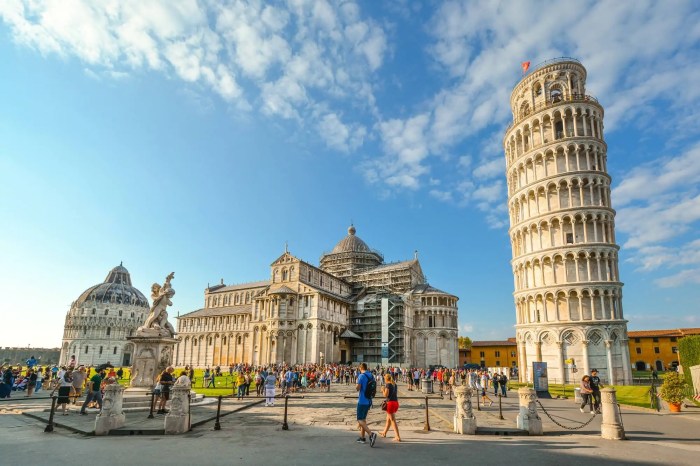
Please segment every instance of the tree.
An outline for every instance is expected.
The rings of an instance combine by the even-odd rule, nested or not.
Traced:
[[[472,341],[470,338],[465,336],[466,337],[458,337],[458,344],[460,349],[467,349],[471,347]]]

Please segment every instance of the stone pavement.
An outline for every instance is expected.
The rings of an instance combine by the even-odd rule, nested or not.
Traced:
[[[404,396],[398,416],[403,443],[379,438],[375,449],[356,443],[355,401],[343,397],[355,395],[354,387],[333,385],[331,393],[307,393],[305,399],[289,399],[289,431],[282,431],[283,401],[278,401],[275,407],[265,407],[264,402],[221,418],[221,430],[215,431],[213,422],[206,423],[181,436],[88,437],[60,428],[49,434],[43,432],[44,425],[28,417],[15,414],[0,415],[0,448],[3,465],[26,460],[27,452],[39,445],[49,463],[65,462],[73,465],[90,464],[110,464],[115,460],[129,464],[239,464],[312,464],[334,465],[400,462],[408,464],[457,464],[475,460],[481,465],[496,464],[592,464],[697,464],[700,457],[700,410],[684,412],[680,415],[658,414],[645,410],[623,409],[623,418],[629,441],[601,440],[599,416],[585,429],[572,432],[559,428],[542,413],[545,435],[540,437],[515,437],[511,435],[489,435],[463,436],[451,433],[451,418],[454,404],[447,399],[429,400],[431,432],[423,432],[424,418],[423,400],[408,400],[406,396],[416,394],[401,387],[400,395]],[[518,401],[514,394],[503,400],[505,422],[498,419],[496,404],[476,413],[479,427],[514,427]],[[581,414],[572,400],[542,400],[543,405],[561,424],[574,426],[591,418],[589,414]],[[370,411],[369,422],[372,429],[383,428],[384,414],[377,407]],[[226,413],[257,400],[226,400],[221,410]],[[94,421],[94,416],[64,416],[80,422]],[[143,423],[144,414],[139,412],[141,421],[128,414],[126,424]]]

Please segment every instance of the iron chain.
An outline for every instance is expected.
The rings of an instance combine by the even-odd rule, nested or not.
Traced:
[[[576,430],[581,429],[589,425],[595,418],[597,413],[594,412],[590,419],[586,422],[581,424],[580,426],[572,427],[566,426],[560,423],[551,416],[544,407],[539,400],[536,400],[538,404],[546,416],[553,422],[560,427],[569,430]]]

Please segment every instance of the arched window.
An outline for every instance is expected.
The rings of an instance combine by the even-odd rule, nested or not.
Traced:
[[[288,279],[288,271],[285,269],[283,269],[282,274],[282,281],[287,281]]]
[[[95,315],[96,313],[96,309],[93,308],[92,311],[92,315]]]
[[[550,98],[552,102],[558,102],[562,100],[562,92],[560,88],[558,87],[553,87],[550,92]]]
[[[109,314],[109,310],[107,309],[105,309],[105,311],[104,315],[107,316]]]
[[[107,327],[106,331],[106,335],[109,336],[111,335],[111,327]]]
[[[88,354],[89,348],[90,347],[86,345],[85,350],[85,354]]]
[[[124,311],[120,310],[119,309],[118,314],[120,317],[122,316],[122,312]]]
[[[224,337],[222,339],[222,344],[225,345],[227,341],[227,339],[228,338]]]
[[[237,338],[237,344],[241,344],[242,340],[242,338],[243,337],[239,336]]]

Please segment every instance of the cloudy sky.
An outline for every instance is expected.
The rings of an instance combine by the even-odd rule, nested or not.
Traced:
[[[700,8],[693,1],[513,2],[483,1],[353,1],[64,0],[7,0],[0,2],[0,302],[2,317],[0,346],[59,346],[66,310],[84,289],[101,281],[122,260],[142,292],[175,270],[173,315],[202,307],[204,288],[223,279],[228,284],[267,279],[270,264],[288,245],[292,254],[312,263],[344,236],[351,221],[360,237],[391,261],[411,259],[416,249],[430,284],[460,296],[460,333],[479,340],[514,336],[513,280],[511,271],[502,137],[511,117],[508,96],[521,75],[520,63],[565,56],[578,58],[588,70],[587,93],[596,96],[606,109],[605,126],[624,289],[624,307],[630,330],[700,326],[700,77]]]

